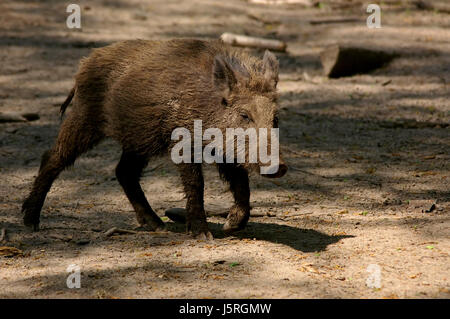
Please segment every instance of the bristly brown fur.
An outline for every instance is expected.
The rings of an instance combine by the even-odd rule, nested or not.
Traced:
[[[205,41],[190,39],[177,39],[169,41],[152,41],[136,40],[119,42],[103,48],[95,49],[89,56],[81,61],[79,70],[75,77],[75,85],[62,105],[60,111],[62,116],[73,98],[72,112],[64,119],[54,146],[43,157],[39,173],[32,190],[22,207],[25,225],[38,229],[40,212],[47,193],[60,172],[75,161],[82,154],[108,136],[122,144],[123,153],[116,170],[117,179],[123,188],[135,211],[139,224],[155,230],[165,226],[148,203],[139,183],[140,174],[152,157],[169,152],[174,143],[171,139],[171,132],[179,126],[193,130],[193,120],[202,119],[204,129],[215,127],[225,132],[225,128],[272,128],[277,122],[276,86],[278,79],[278,62],[273,54],[266,52],[262,60],[239,50],[233,49],[218,41]],[[187,199],[187,230],[209,237],[203,203],[203,189],[204,185],[201,164],[178,164]],[[248,179],[248,170],[254,167],[245,163],[239,166],[232,164],[217,165],[222,177],[229,182],[235,201],[224,229],[228,231],[239,229],[245,226],[250,213]]]

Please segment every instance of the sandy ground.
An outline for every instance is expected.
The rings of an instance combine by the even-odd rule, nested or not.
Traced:
[[[65,27],[67,1],[43,1],[5,0],[0,2],[0,111],[37,112],[41,119],[32,122],[0,124],[0,228],[6,228],[8,237],[1,245],[19,248],[24,255],[8,258],[0,256],[0,298],[375,298],[450,298],[450,223],[450,128],[449,84],[450,80],[450,15],[442,13],[416,10],[408,1],[384,1],[382,7],[382,29],[368,29],[365,25],[366,14],[359,1],[346,1],[346,9],[340,9],[343,1],[332,1],[318,7],[249,5],[246,1],[194,1],[154,0],[79,1],[82,8],[82,30],[70,30]],[[106,237],[103,232],[114,226],[132,230],[137,225],[132,209],[115,178],[114,169],[121,151],[115,142],[107,141],[80,158],[74,167],[62,173],[49,194],[43,210],[40,233],[27,233],[22,226],[20,208],[37,172],[42,152],[51,146],[59,127],[58,108],[70,90],[79,59],[89,54],[90,49],[123,39],[188,37],[217,38],[223,31],[283,39],[288,42],[288,53],[277,55],[281,62],[280,101],[281,149],[291,169],[284,178],[275,181],[252,176],[252,213],[271,216],[253,217],[245,230],[227,238],[222,232],[223,217],[210,217],[209,221],[215,240],[210,242],[196,240],[184,234],[183,226],[168,221],[168,233],[141,232],[137,234]],[[363,45],[402,53],[391,64],[370,74],[332,80],[323,77],[318,55],[325,46],[335,43]],[[141,181],[151,205],[162,215],[167,208],[185,206],[182,189],[174,166],[165,158],[151,161]],[[219,212],[231,207],[232,198],[212,167],[206,167],[206,209],[211,212]],[[77,264],[81,269],[81,289],[66,288],[67,266]],[[361,22],[312,25],[311,20],[344,16],[359,17]],[[366,282],[371,273],[366,270],[372,264],[380,266],[381,288],[369,288]],[[436,209],[426,214],[433,203]]]

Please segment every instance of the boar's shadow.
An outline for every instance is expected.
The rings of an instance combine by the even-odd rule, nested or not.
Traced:
[[[352,235],[330,235],[311,229],[304,229],[286,225],[281,225],[273,223],[248,222],[246,228],[233,234],[232,236],[242,239],[246,238],[260,240],[286,245],[303,252],[317,252],[325,250],[328,245],[333,244],[344,238],[352,238]],[[218,223],[208,222],[208,226],[215,239],[219,239],[227,237],[222,230],[222,224]],[[169,222],[166,224],[169,231],[176,232],[185,232],[185,224]]]

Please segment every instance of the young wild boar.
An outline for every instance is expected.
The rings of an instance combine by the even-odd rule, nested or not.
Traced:
[[[43,155],[39,171],[31,192],[23,204],[24,224],[34,230],[39,230],[40,212],[50,187],[61,171],[72,164],[82,154],[107,137],[117,140],[123,148],[122,156],[116,168],[117,178],[134,209],[139,224],[151,230],[164,229],[165,225],[148,203],[139,183],[141,173],[152,157],[169,152],[175,143],[171,139],[172,130],[181,127],[192,129],[194,120],[202,120],[204,128],[218,128],[224,131],[228,128],[278,128],[276,93],[278,77],[278,63],[275,56],[267,50],[262,60],[228,47],[218,41],[205,41],[186,39],[167,41],[151,41],[137,40],[120,42],[94,51],[90,56],[82,60],[75,81],[74,87],[61,107],[62,115],[73,98],[73,109],[63,122],[54,146]],[[262,164],[236,163],[216,163],[221,177],[229,183],[235,202],[231,208],[224,228],[226,232],[242,229],[248,221],[250,214],[248,173]],[[201,163],[179,163],[178,166],[187,199],[186,212],[187,231],[196,236],[211,238],[207,225],[203,199],[204,185]],[[266,177],[281,177],[286,173],[287,167],[280,156],[278,171]]]

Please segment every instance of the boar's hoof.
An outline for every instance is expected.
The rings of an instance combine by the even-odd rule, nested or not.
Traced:
[[[39,210],[36,214],[36,212],[33,208],[33,204],[30,200],[26,200],[22,208],[22,213],[24,214],[23,221],[24,225],[30,230],[34,232],[39,231]]]
[[[167,232],[168,230],[166,225],[165,224],[162,226],[158,226],[155,231],[158,232]]]
[[[155,227],[151,227],[155,230],[152,231],[159,232],[165,232],[167,231],[167,227],[166,224],[163,223],[158,225]]]
[[[149,231],[164,231],[166,230],[166,226],[164,222],[155,214],[145,214],[142,216],[144,220],[139,220],[139,217],[138,219],[139,225]]]
[[[226,234],[230,234],[237,231],[241,230],[245,227],[245,223],[244,225],[240,224],[236,224],[229,220],[227,220],[224,225],[223,228],[224,233]]]
[[[35,224],[29,224],[24,222],[24,224],[29,231],[34,232],[38,232],[39,230],[39,223]]]
[[[194,235],[194,238],[200,240],[209,240],[209,241],[213,240],[213,236],[210,231],[204,231],[206,232],[201,232],[196,235]]]
[[[134,228],[134,230],[139,231],[144,231],[159,232],[163,232],[167,231],[167,228],[165,224],[160,225],[156,225],[144,224]]]
[[[188,222],[187,221],[186,227],[187,233],[193,236],[194,238],[204,240],[212,240],[213,238],[212,234],[211,233],[208,228],[206,221],[200,220],[192,220]]]
[[[250,215],[250,208],[248,207],[240,207],[236,205],[234,205],[230,210],[223,228],[224,233],[229,234],[236,231],[244,229],[249,219]]]

